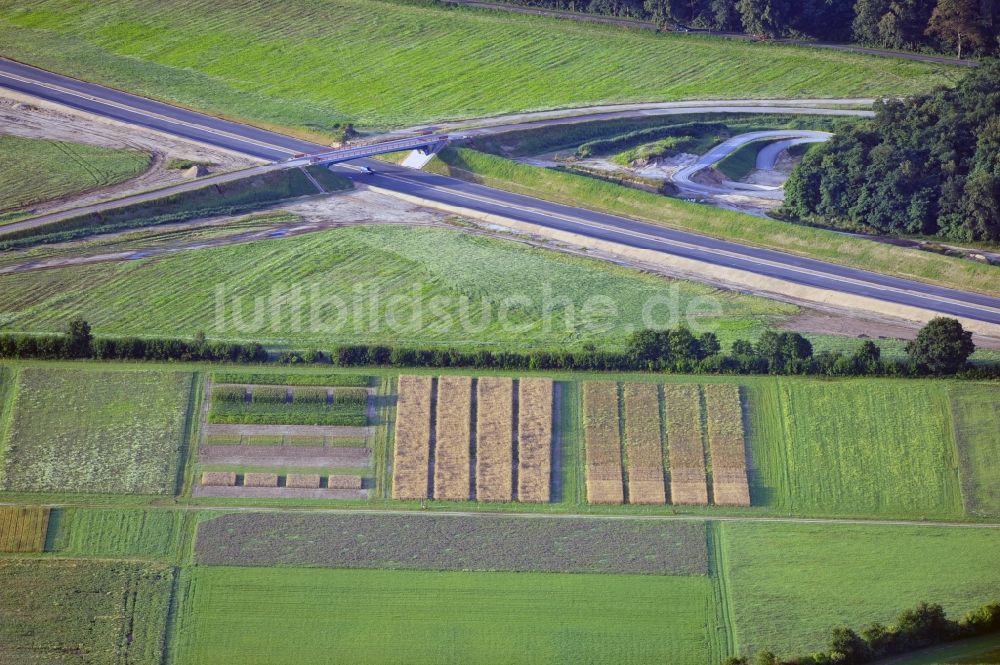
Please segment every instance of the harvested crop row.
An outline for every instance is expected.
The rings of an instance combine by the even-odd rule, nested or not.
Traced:
[[[546,503],[550,501],[551,490],[550,485],[552,442],[552,416],[553,382],[549,379],[522,379],[519,383],[518,440],[519,463],[518,470],[518,499],[522,502]]]
[[[628,502],[634,504],[664,504],[666,499],[659,405],[658,387],[654,384],[642,383],[625,384],[624,397],[625,438],[628,467]]]
[[[44,549],[49,513],[48,508],[34,507],[0,507],[0,552],[13,553],[41,553]]]
[[[700,390],[698,385],[688,384],[664,386],[664,396],[667,427],[671,494],[672,503],[676,505],[707,505],[708,500],[701,418]]]
[[[586,469],[587,499],[589,503],[620,504],[624,502],[623,479],[619,422],[617,384],[608,382],[585,382],[583,388],[585,429]]]
[[[510,501],[513,497],[513,383],[511,379],[499,377],[482,377],[477,382],[477,460],[476,483],[477,501]]]
[[[745,442],[739,386],[731,384],[718,384],[704,386],[706,402],[708,434],[711,457],[713,492],[713,500],[716,505],[733,506],[750,506],[750,500],[746,463]]]
[[[399,376],[393,475],[393,499],[428,499],[428,475],[429,469],[432,378],[419,376]]]
[[[470,454],[472,383],[471,377],[459,377],[449,376],[439,378],[438,387],[434,481],[434,498],[445,500],[467,500],[470,496]]]

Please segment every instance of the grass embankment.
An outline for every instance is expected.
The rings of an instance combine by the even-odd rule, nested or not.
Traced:
[[[890,624],[901,611],[914,607],[920,602],[940,603],[953,619],[995,598],[1000,576],[1000,534],[994,530],[933,529],[926,527],[893,527],[850,525],[726,524],[720,528],[730,567],[731,593],[736,615],[737,639],[742,650],[772,649],[782,657],[817,651],[827,646],[831,628],[846,625],[858,630],[874,621]]]
[[[446,8],[432,4],[357,0],[330,2],[272,0],[223,6],[198,0],[183,0],[151,6],[132,0],[111,0],[97,4],[54,0],[10,0],[0,21],[0,53],[19,60],[219,114],[242,117],[260,124],[294,127],[307,134],[328,133],[345,121],[374,127],[523,110],[611,102],[696,99],[867,97],[920,92],[955,78],[959,68],[799,47],[692,36],[657,34],[535,16]]]
[[[643,307],[650,301],[656,322],[669,319],[672,301],[680,314],[693,313],[692,322],[716,331],[725,343],[740,336],[755,337],[773,318],[798,311],[791,305],[725,292],[699,284],[669,280],[601,262],[445,229],[363,226],[154,257],[123,263],[92,264],[0,276],[0,311],[4,312],[3,330],[59,332],[73,316],[83,312],[98,334],[188,337],[203,329],[210,337],[288,345],[298,349],[364,342],[422,345],[452,345],[467,349],[580,348],[588,342],[603,348],[620,348],[631,327],[643,326]],[[709,296],[721,305],[720,315],[698,313],[695,307]],[[157,307],[135,307],[135,293]],[[618,313],[602,314],[601,305],[612,302]],[[303,304],[298,314],[292,304],[299,293]],[[505,318],[500,311],[508,301]]]
[[[0,225],[29,206],[72,194],[116,184],[141,174],[150,166],[150,155],[137,151],[112,149],[76,143],[25,138],[0,134]]]
[[[431,171],[547,200],[625,216],[651,223],[690,231],[833,262],[956,288],[1000,295],[1000,268],[916,250],[906,249],[771,219],[753,218],[743,214],[676,200],[592,178],[523,164],[473,150],[447,148],[425,168]]]
[[[756,167],[757,156],[761,149],[773,141],[769,140],[749,142],[741,146],[718,162],[715,167],[725,175],[729,180],[738,181],[750,174]]]
[[[322,662],[335,653],[337,661],[366,665],[404,662],[410,665],[473,665],[512,662],[530,664],[594,663],[703,665],[713,659],[708,647],[714,633],[711,582],[705,575],[684,577],[534,573],[495,573],[208,567],[186,570],[180,587],[180,609],[175,642],[177,661],[195,665],[223,662],[276,665]],[[371,639],[372,626],[378,626],[378,640]]]
[[[242,214],[290,198],[321,193],[300,168],[279,170],[167,196],[157,199],[69,218],[39,226],[5,233],[0,226],[0,249],[43,243],[58,242],[95,234],[185,221],[202,217]],[[326,191],[346,190],[352,187],[351,182],[321,167],[306,167]]]

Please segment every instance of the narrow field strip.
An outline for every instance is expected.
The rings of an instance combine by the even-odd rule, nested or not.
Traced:
[[[477,382],[477,444],[476,494],[479,501],[510,501],[513,497],[513,382],[510,378],[496,377],[480,377]]]
[[[470,493],[470,446],[472,383],[472,377],[445,376],[438,379],[435,461],[434,470],[434,498],[442,500],[468,500]]]
[[[199,523],[195,559],[201,565],[270,566],[274,565],[404,569],[532,572],[623,573],[659,575],[704,575],[708,573],[706,524],[697,521],[667,523],[629,519],[596,521],[573,518],[538,517],[533,519],[485,514],[469,516],[427,515],[296,514],[259,512],[222,515]],[[308,538],[294,537],[310,533]]]
[[[518,440],[518,500],[522,502],[541,503],[548,503],[551,498],[552,434],[553,404],[553,382],[549,379],[521,379],[519,383]]]
[[[610,382],[584,382],[583,387],[587,499],[589,503],[620,504],[624,502],[623,476],[620,435],[617,384]]]
[[[676,505],[708,505],[708,497],[702,429],[700,391],[699,386],[694,384],[664,385],[664,398],[667,429],[672,503]]]
[[[428,479],[430,456],[432,378],[422,376],[400,376],[399,379],[393,471],[393,499],[428,499]]]
[[[40,507],[0,507],[0,552],[9,553],[38,553],[44,550],[49,514],[49,509]]]
[[[628,484],[628,502],[634,504],[665,504],[666,500],[658,389],[658,385],[646,383],[627,383],[624,388],[625,443],[627,452]]]
[[[734,384],[711,384],[703,387],[706,403],[708,437],[711,456],[711,469],[714,504],[722,506],[750,506],[750,496],[747,475],[745,441],[742,406],[739,386]]]

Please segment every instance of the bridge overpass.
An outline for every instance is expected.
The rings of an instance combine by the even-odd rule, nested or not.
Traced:
[[[342,162],[396,152],[400,152],[408,150],[415,151],[406,159],[405,165],[420,167],[435,154],[446,145],[450,138],[447,134],[431,133],[415,137],[379,142],[305,155],[300,158],[308,158],[310,164],[326,166]],[[299,158],[291,158],[294,162]],[[406,163],[411,161],[419,163]]]

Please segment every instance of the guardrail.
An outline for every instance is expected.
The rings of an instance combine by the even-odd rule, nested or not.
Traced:
[[[447,142],[450,137],[446,134],[429,134],[422,136],[371,144],[367,145],[341,149],[309,155],[310,164],[327,164],[406,150],[432,146],[439,143]]]

